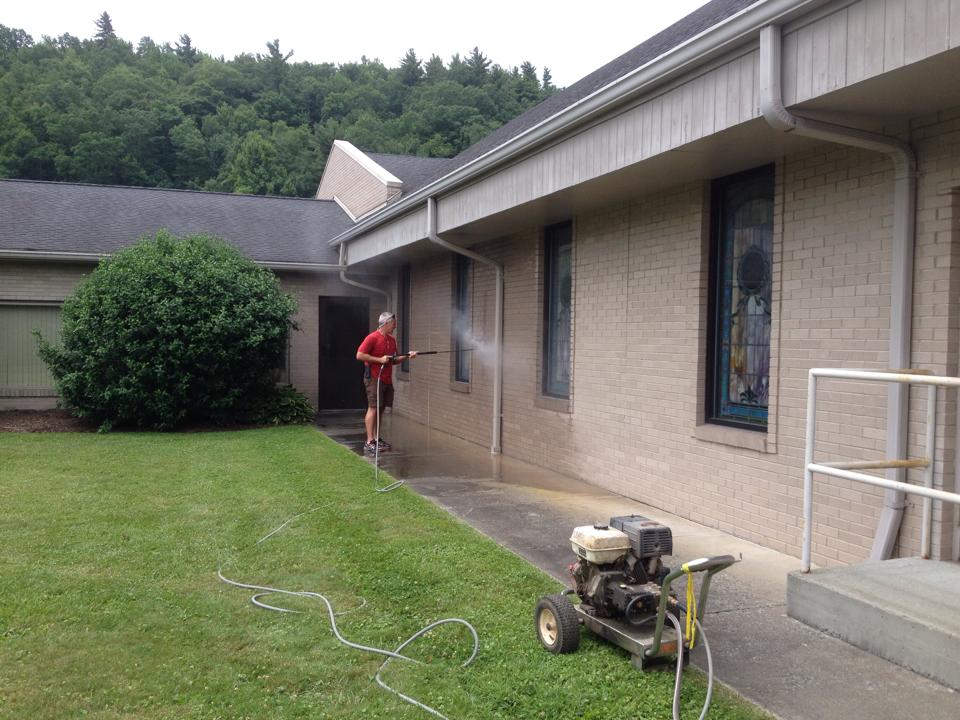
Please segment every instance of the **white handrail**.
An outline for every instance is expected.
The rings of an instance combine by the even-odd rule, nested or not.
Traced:
[[[833,368],[814,368],[809,371],[804,477],[803,508],[804,522],[801,572],[810,573],[811,561],[813,493],[813,474],[821,474],[923,496],[921,554],[924,559],[930,558],[932,500],[960,504],[960,494],[933,489],[935,457],[937,387],[960,387],[960,378],[920,374],[915,371],[869,371]],[[928,386],[926,425],[925,457],[918,459],[894,459],[864,462],[833,461],[829,462],[814,462],[817,378],[828,378]],[[893,467],[915,467],[924,469],[924,486],[919,486],[855,471],[857,469],[879,469]]]

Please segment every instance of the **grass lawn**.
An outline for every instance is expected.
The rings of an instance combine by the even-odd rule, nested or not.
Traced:
[[[342,611],[366,599],[367,606],[340,618],[341,633],[354,642],[392,649],[424,624],[457,615],[473,622],[481,637],[480,656],[468,669],[458,667],[471,648],[467,631],[453,626],[442,627],[407,650],[427,664],[390,663],[385,682],[455,718],[670,718],[671,673],[639,674],[622,651],[584,635],[579,653],[553,657],[538,646],[531,617],[538,596],[559,590],[555,581],[405,488],[383,495],[372,493],[371,467],[308,426],[235,432],[180,434],[0,434],[0,718],[426,718],[430,716],[377,687],[372,678],[382,658],[343,647],[333,638],[323,606],[305,599],[276,596],[264,600],[308,611],[299,615],[275,614],[250,605],[249,592],[224,585],[216,577],[219,564],[227,577],[253,583],[324,592]],[[767,716],[721,691],[709,717],[753,719]],[[702,675],[687,673],[684,718],[696,716],[706,687]],[[319,505],[325,508],[300,518],[258,546],[255,541],[293,515]]]

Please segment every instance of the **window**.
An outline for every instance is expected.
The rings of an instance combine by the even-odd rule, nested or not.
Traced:
[[[707,421],[765,431],[767,425],[770,357],[772,237],[773,228],[774,167],[767,167],[717,180],[713,189],[714,214],[712,231],[711,292],[707,414]]]
[[[60,308],[54,305],[36,304],[0,304],[0,394],[27,395],[52,395],[56,384],[46,365],[38,356],[38,343],[32,331],[39,330],[44,338],[54,344],[59,343],[61,326]]]
[[[469,383],[471,369],[469,348],[472,335],[472,316],[470,299],[471,287],[470,279],[471,263],[470,259],[464,256],[456,255],[454,266],[454,303],[452,319],[453,355],[453,376],[455,381]]]
[[[407,353],[410,348],[410,328],[411,288],[411,272],[409,264],[400,267],[399,290],[400,305],[398,318],[400,335],[399,339],[400,353]],[[401,372],[409,372],[410,366],[409,359],[401,361],[400,368]]]
[[[544,395],[565,399],[569,398],[570,377],[571,299],[572,241],[572,224],[568,222],[546,228],[544,244],[544,280],[542,368],[542,391]]]

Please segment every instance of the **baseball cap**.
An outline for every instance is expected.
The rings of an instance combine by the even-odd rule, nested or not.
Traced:
[[[385,311],[380,314],[378,322],[378,327],[381,327],[387,323],[396,316],[393,312]]]

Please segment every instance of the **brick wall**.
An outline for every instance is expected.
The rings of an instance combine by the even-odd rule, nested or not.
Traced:
[[[319,296],[370,297],[370,327],[375,329],[377,317],[381,311],[382,298],[370,295],[365,291],[342,283],[337,273],[311,273],[283,271],[277,273],[284,291],[289,293],[297,300],[298,310],[293,319],[299,328],[291,335],[289,357],[290,383],[308,397],[313,407],[318,408],[320,375],[318,362],[319,344]],[[323,380],[336,383],[343,382],[344,378],[323,378]],[[356,382],[360,382],[360,371],[358,367]]]
[[[702,424],[705,365],[708,184],[693,183],[578,216],[574,228],[574,324],[572,396],[568,413],[547,407],[538,401],[539,329],[541,313],[541,232],[533,228],[473,248],[505,265],[503,452],[581,478],[625,495],[784,552],[799,555],[807,370],[814,366],[887,368],[893,171],[889,159],[873,153],[829,144],[777,161],[770,420],[767,435]],[[955,376],[960,339],[957,188],[960,184],[960,112],[915,120],[912,133],[920,158],[913,349],[914,365]],[[397,410],[485,446],[490,442],[490,367],[481,363],[468,394],[458,393],[449,385],[449,358],[413,362],[409,383],[401,386]],[[818,402],[818,458],[877,459],[884,457],[886,389],[872,384],[825,381]],[[868,556],[884,495],[879,489],[818,477],[815,488],[814,562],[825,565],[858,562]],[[411,344],[418,349],[449,347],[452,258],[445,254],[414,263]],[[940,392],[937,486],[953,489],[957,403]],[[487,339],[492,329],[493,278],[477,266],[474,284],[474,329]],[[919,552],[919,500],[909,497],[899,554]],[[934,554],[948,557],[955,524],[953,509],[935,511]],[[915,391],[911,399],[910,454],[919,457],[924,436],[924,393]]]

